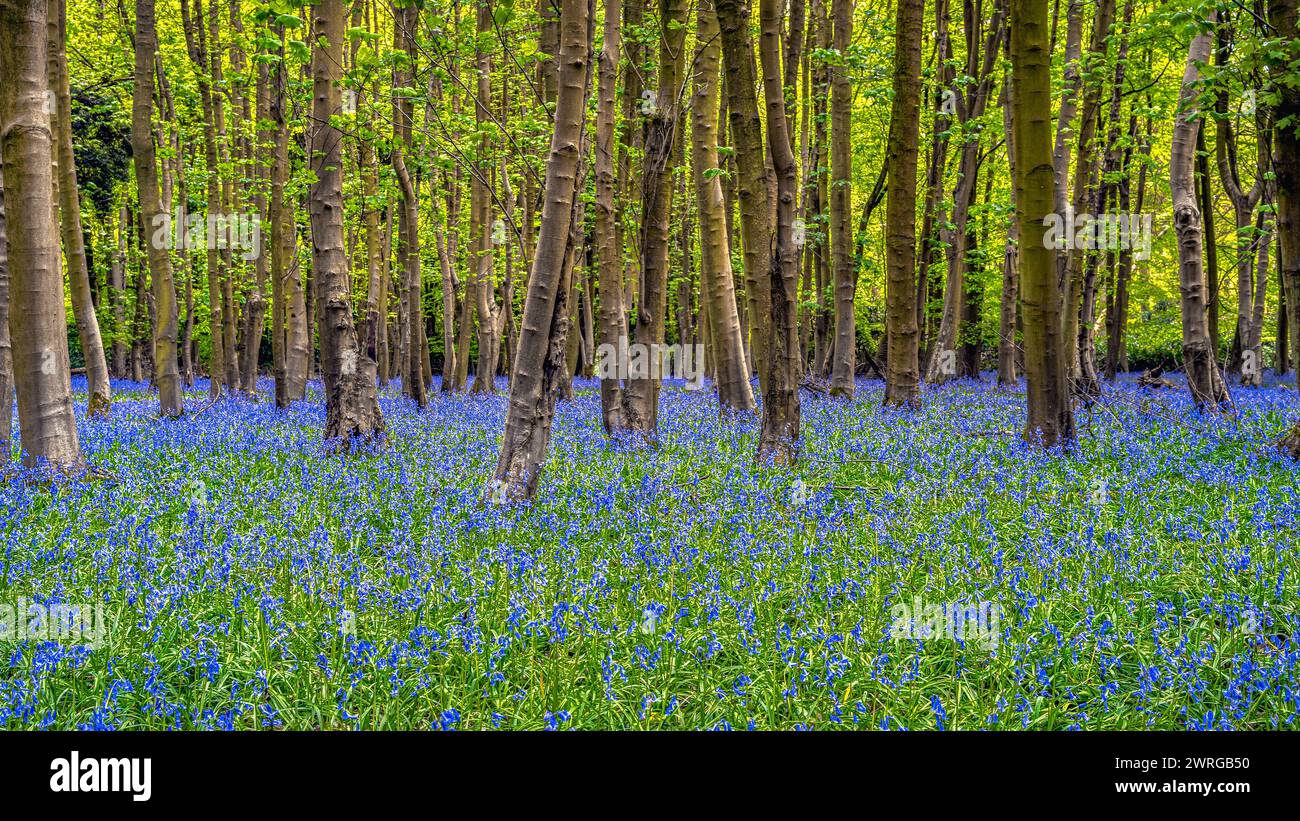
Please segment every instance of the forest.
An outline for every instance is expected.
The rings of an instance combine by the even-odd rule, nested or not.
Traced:
[[[829,729],[1280,729],[1300,718],[1300,559],[1293,546],[1300,509],[1300,23],[1295,0],[602,0],[207,0],[0,0],[0,567],[0,729]]]

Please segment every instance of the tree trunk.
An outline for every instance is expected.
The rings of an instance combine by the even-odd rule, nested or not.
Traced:
[[[767,344],[769,383],[765,390],[757,459],[792,466],[798,460],[800,439],[800,403],[798,387],[802,369],[799,346],[797,304],[798,250],[794,241],[794,223],[798,182],[795,161],[785,115],[780,61],[781,0],[760,0],[760,53],[768,129],[768,143],[777,185],[775,241],[768,266],[772,321]],[[750,14],[744,0],[738,0],[737,5],[746,21]]]
[[[0,466],[7,465],[11,457],[12,445],[12,423],[14,400],[14,381],[12,347],[9,326],[9,283],[10,279],[4,201],[3,157],[0,155]],[[0,120],[0,128],[4,122]]]
[[[356,334],[351,313],[350,284],[343,238],[342,159],[343,134],[331,124],[331,118],[339,113],[344,19],[342,0],[322,0],[314,8],[312,64],[313,87],[311,165],[315,181],[309,192],[313,269],[326,407],[325,440],[340,450],[350,449],[356,441],[383,442],[385,425],[376,399],[376,364],[363,353]]]
[[[1054,261],[1056,251],[1046,246],[1044,222],[1058,200],[1051,158],[1051,61],[1046,0],[1010,0],[1012,84],[1011,88],[1017,232],[1021,243],[1018,264],[1023,310],[1024,365],[1027,379],[1027,417],[1024,440],[1046,447],[1061,445],[1074,439],[1074,424],[1066,382],[1066,368],[1060,314],[1062,306]]]
[[[71,104],[66,57],[66,7],[63,0],[49,0],[47,30],[51,35],[47,57],[50,88],[55,106],[52,116],[58,172],[59,209],[63,243],[68,265],[68,280],[73,310],[84,357],[88,384],[88,416],[107,414],[111,403],[111,391],[104,347],[92,297],[83,231],[77,174],[73,149],[71,122]]]
[[[584,117],[590,74],[590,0],[563,0],[560,20],[559,83],[550,156],[547,165],[540,233],[529,280],[501,450],[492,490],[493,497],[530,498],[535,494],[549,442],[557,381],[564,376],[565,341],[571,324],[568,308],[569,283],[563,281],[576,199]]]
[[[1196,137],[1200,126],[1197,98],[1199,93],[1200,65],[1208,62],[1212,32],[1204,31],[1194,37],[1189,48],[1178,112],[1173,134],[1170,163],[1171,189],[1179,256],[1179,275],[1181,299],[1183,365],[1194,404],[1199,408],[1215,411],[1228,399],[1226,389],[1220,376],[1207,322],[1205,286],[1202,252],[1202,222],[1195,191],[1194,174]],[[1215,12],[1211,9],[1208,22],[1213,24]]]
[[[680,102],[684,64],[688,5],[686,0],[660,0],[662,34],[659,54],[658,87],[650,104],[645,129],[644,177],[642,207],[641,280],[636,319],[635,342],[649,352],[656,353],[665,340],[670,229],[669,219],[673,196],[673,177],[677,163],[676,142],[679,138]],[[624,392],[624,411],[629,428],[652,441],[657,437],[658,399],[662,380],[652,374],[648,378],[630,378]]]
[[[750,27],[750,6],[731,0],[716,0],[728,100],[728,118],[735,155],[736,183],[747,300],[749,312],[750,347],[759,376],[760,391],[766,392],[769,368],[766,354],[771,322],[771,299],[768,276],[771,254],[772,228],[769,218],[771,208],[767,165],[764,154],[764,137],[756,93],[757,71]],[[794,26],[794,8],[802,9],[802,0],[794,0],[790,26]]]
[[[607,362],[626,344],[627,327],[623,297],[621,246],[616,228],[617,212],[615,208],[616,180],[614,176],[614,136],[617,75],[620,49],[620,0],[606,0],[602,49],[599,56],[595,159],[595,228],[598,264],[601,352],[597,355]],[[614,434],[624,429],[621,379],[607,373],[600,373],[602,424],[607,434]]]
[[[886,372],[884,402],[885,406],[919,407],[919,372],[917,291],[915,286],[916,256],[916,180],[919,154],[921,45],[923,40],[924,0],[900,0],[897,8],[893,76],[894,99],[892,103],[886,162],[888,169],[886,216]]]
[[[832,11],[834,25],[833,44],[837,57],[830,67],[831,103],[831,172],[830,213],[831,253],[835,295],[835,345],[831,378],[831,394],[853,397],[856,362],[856,327],[854,309],[856,282],[852,264],[853,228],[851,200],[851,105],[852,95],[848,73],[848,52],[852,35],[852,0],[833,0]]]
[[[132,146],[141,216],[145,226],[169,225],[168,215],[162,211],[155,151],[151,126],[152,114],[154,63],[157,44],[154,14],[154,0],[136,0],[136,45],[132,123]],[[155,317],[153,340],[154,383],[158,389],[161,416],[178,417],[184,410],[177,362],[178,308],[171,264],[169,237],[161,237],[153,231],[147,253]]]
[[[5,170],[4,185],[8,207],[6,225],[9,260],[9,319],[24,464],[30,468],[42,464],[61,471],[79,470],[83,464],[71,399],[63,284],[53,202],[53,142],[47,110],[47,0],[0,0],[0,77],[6,78],[0,85],[0,164]]]
[[[717,155],[720,60],[719,26],[712,0],[700,0],[697,9],[697,41],[699,49],[695,61],[696,70],[692,106],[692,160],[695,172],[700,245],[702,299],[713,334],[718,397],[722,414],[753,412],[755,407],[744,350],[744,341],[738,314]]]

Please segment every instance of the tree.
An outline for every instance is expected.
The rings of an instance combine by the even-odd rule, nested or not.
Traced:
[[[614,141],[617,74],[620,50],[620,0],[606,0],[602,44],[598,62],[598,91],[595,156],[595,231],[600,309],[600,340],[606,351],[617,350],[628,334],[623,302],[622,258],[616,222],[618,215],[615,208],[616,184],[614,162]],[[612,434],[625,428],[622,404],[622,385],[618,378],[601,378],[602,423],[606,432]]]
[[[0,156],[0,466],[6,465],[10,459],[12,444],[12,421],[14,398],[14,389],[12,347],[9,326],[9,283],[8,248],[5,224],[3,162]]]
[[[748,0],[714,0],[719,23],[727,96],[728,121],[735,155],[736,189],[740,215],[740,229],[749,315],[750,350],[758,372],[760,390],[765,392],[769,383],[766,350],[770,333],[771,301],[768,279],[773,231],[771,220],[770,176],[765,156],[763,127],[755,89],[758,81],[751,27],[751,9]]]
[[[660,0],[660,21],[661,27],[657,89],[653,92],[646,120],[644,142],[641,256],[641,284],[636,316],[635,343],[656,352],[665,339],[670,229],[674,171],[678,162],[677,145],[681,107],[682,76],[684,72],[687,6],[686,0]],[[625,415],[629,427],[651,441],[656,437],[660,378],[653,376],[629,379],[624,392]]]
[[[136,0],[135,67],[132,118],[132,145],[141,217],[146,226],[158,226],[160,218],[165,225],[168,216],[162,209],[158,181],[156,154],[153,142],[152,116],[154,63],[157,44],[153,0]],[[178,312],[168,240],[153,231],[147,253],[155,316],[153,339],[154,382],[158,389],[161,416],[177,417],[184,411],[177,360]]]
[[[52,114],[58,175],[57,182],[62,239],[68,264],[68,280],[73,309],[85,362],[88,388],[88,415],[107,414],[112,396],[104,347],[92,297],[83,230],[77,171],[74,158],[71,119],[71,102],[66,55],[66,8],[63,0],[49,0],[47,28],[49,39],[47,59],[50,88],[54,105]]]
[[[316,284],[317,319],[321,350],[321,367],[326,403],[325,439],[338,449],[350,449],[357,441],[383,442],[385,427],[376,397],[376,366],[360,346],[352,317],[350,283],[343,234],[342,157],[343,135],[334,122],[341,109],[342,46],[344,33],[343,0],[323,0],[314,7],[312,62],[313,93],[310,162],[315,181],[309,191],[313,273]]]
[[[835,335],[831,387],[831,393],[852,397],[854,390],[856,327],[854,307],[856,284],[852,253],[853,231],[851,200],[851,111],[852,95],[848,73],[849,48],[851,40],[853,20],[851,0],[833,0],[832,13],[834,24],[833,44],[836,54],[829,68],[831,91],[831,168],[830,215],[832,267],[835,291]]]
[[[1061,445],[1074,439],[1074,423],[1066,381],[1066,364],[1060,316],[1062,306],[1055,268],[1055,251],[1045,243],[1045,217],[1052,212],[1057,199],[1051,152],[1051,63],[1046,0],[1010,0],[1012,84],[1011,90],[1017,233],[1020,240],[1018,267],[1024,317],[1024,364],[1027,382],[1027,419],[1023,438],[1046,447]]]
[[[47,108],[47,0],[0,0],[0,76],[6,79],[0,86],[0,164],[4,169],[9,271],[9,324],[24,464],[31,468],[41,463],[59,471],[80,470],[84,463],[73,413],[64,310],[64,292],[53,200],[53,140]]]
[[[1172,141],[1170,169],[1175,231],[1177,235],[1181,300],[1183,365],[1194,404],[1199,408],[1213,411],[1229,399],[1220,373],[1207,322],[1205,284],[1202,253],[1203,226],[1194,186],[1195,149],[1201,122],[1198,104],[1200,67],[1208,61],[1215,13],[1211,9],[1204,28],[1193,36],[1189,49]]]
[[[553,132],[546,172],[540,230],[527,291],[500,455],[493,489],[511,498],[524,499],[534,497],[549,443],[557,382],[565,375],[565,344],[570,325],[568,299],[569,283],[564,281],[577,191],[584,115],[590,78],[590,0],[562,0],[558,62],[558,90]]]
[[[921,45],[923,38],[924,0],[899,0],[896,17],[893,82],[894,94],[891,111],[886,163],[888,171],[886,215],[886,378],[884,405],[919,407],[919,371],[917,295],[914,280],[916,249],[916,181],[919,149]]]
[[[791,465],[799,459],[800,405],[798,387],[802,369],[798,335],[797,302],[798,249],[794,239],[794,220],[797,192],[797,170],[788,130],[781,70],[781,0],[760,0],[760,54],[768,130],[768,146],[777,184],[775,238],[768,266],[768,285],[771,302],[771,325],[767,345],[769,380],[765,390],[758,451],[758,460]]]
[[[697,9],[697,40],[699,51],[694,62],[697,67],[692,105],[692,159],[696,180],[696,194],[700,240],[702,299],[706,310],[713,344],[719,402],[723,413],[748,413],[755,409],[735,295],[724,201],[717,158],[720,62],[719,26],[711,0],[700,0]]]

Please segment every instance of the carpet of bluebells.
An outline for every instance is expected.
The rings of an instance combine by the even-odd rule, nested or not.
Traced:
[[[601,433],[596,383],[580,382],[577,398],[558,407],[551,454],[536,503],[497,505],[486,492],[504,419],[505,397],[434,396],[421,412],[390,388],[381,397],[390,446],[345,457],[326,455],[320,437],[324,413],[318,390],[283,414],[269,400],[208,403],[203,383],[187,395],[188,417],[160,422],[148,386],[120,382],[110,418],[85,419],[84,380],[76,384],[82,446],[103,477],[49,484],[12,474],[0,482],[0,603],[102,604],[108,625],[102,642],[20,640],[0,644],[0,728],[174,729],[981,729],[1287,729],[1300,716],[1299,469],[1270,446],[1300,412],[1291,388],[1233,389],[1236,415],[1207,418],[1192,411],[1184,391],[1141,391],[1129,380],[1108,386],[1104,401],[1078,412],[1080,443],[1068,453],[1044,453],[1020,443],[1024,396],[984,380],[926,389],[922,412],[882,411],[882,383],[862,381],[855,401],[804,398],[804,459],[796,471],[754,466],[755,421],[721,422],[713,395],[668,386],[663,393],[658,450],[613,444]],[[995,642],[901,636],[890,628],[893,607],[916,602],[995,603],[1002,613]]]

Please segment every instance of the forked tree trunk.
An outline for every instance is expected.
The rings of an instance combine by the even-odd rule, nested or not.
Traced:
[[[888,170],[886,216],[886,382],[883,402],[887,406],[919,407],[919,340],[916,284],[916,181],[919,149],[921,45],[923,38],[924,0],[899,0],[896,21],[893,79],[894,97],[892,104],[886,161]]]
[[[1170,165],[1172,201],[1179,256],[1179,276],[1181,297],[1183,366],[1193,401],[1198,408],[1215,411],[1229,398],[1219,371],[1206,317],[1206,293],[1202,254],[1203,226],[1195,192],[1194,177],[1195,149],[1200,122],[1197,101],[1199,93],[1200,67],[1209,57],[1212,32],[1206,31],[1196,35],[1190,44],[1172,143]],[[1208,22],[1213,24],[1215,12],[1211,10]]]
[[[699,0],[697,11],[697,44],[695,85],[692,103],[692,159],[695,172],[697,206],[701,248],[701,299],[708,314],[713,343],[719,404],[723,414],[752,412],[755,407],[736,302],[723,196],[717,159],[720,62],[719,28],[712,0]]]
[[[108,414],[112,396],[104,347],[92,297],[82,223],[77,173],[74,156],[71,123],[71,104],[66,57],[66,7],[63,0],[49,0],[47,29],[53,36],[48,47],[49,80],[55,109],[52,113],[59,179],[58,183],[60,220],[63,243],[68,265],[68,280],[72,305],[85,362],[88,387],[88,415]]]
[[[343,232],[342,169],[343,134],[332,125],[332,118],[340,113],[340,89],[344,19],[342,0],[322,0],[314,8],[312,66],[313,86],[311,168],[316,181],[309,190],[313,269],[321,352],[321,366],[326,402],[325,441],[344,451],[358,441],[383,442],[385,425],[376,398],[376,366],[360,346],[352,318],[349,279]]]
[[[162,211],[155,150],[151,126],[152,116],[154,63],[157,46],[153,0],[136,0],[135,41],[136,45],[132,123],[132,146],[141,216],[145,226],[157,226],[159,218],[168,217]],[[178,310],[168,242],[151,233],[147,254],[155,317],[153,336],[153,380],[159,394],[160,415],[167,417],[179,416],[184,410],[177,360]]]
[[[42,463],[61,471],[79,470],[83,464],[71,399],[63,284],[53,202],[53,141],[46,106],[48,83],[45,60],[47,55],[46,0],[0,0],[0,101],[0,164],[5,169],[6,225],[9,259],[9,322],[24,462],[29,468]]]
[[[530,274],[501,450],[492,490],[493,497],[530,498],[535,494],[549,443],[557,382],[565,376],[565,342],[571,324],[567,300],[570,284],[564,281],[577,190],[576,185],[581,154],[583,121],[590,75],[590,0],[563,0],[560,20],[559,85],[538,242]]]
[[[1027,380],[1027,420],[1023,435],[1026,440],[1049,448],[1074,439],[1074,423],[1066,381],[1066,366],[1060,317],[1061,303],[1055,263],[1055,251],[1046,245],[1044,221],[1056,203],[1056,189],[1051,158],[1051,57],[1049,46],[1047,0],[1010,0],[1012,83],[1011,87],[1016,213],[1020,245],[1018,262],[1023,312],[1024,364]]]
[[[798,181],[785,110],[781,68],[781,0],[760,0],[760,49],[765,104],[767,113],[769,150],[777,184],[775,241],[768,267],[768,284],[771,301],[771,326],[767,350],[769,383],[765,390],[757,459],[792,466],[798,459],[800,443],[800,404],[798,388],[802,370],[798,334],[797,298],[798,252],[794,239],[794,223]],[[739,2],[744,18],[750,17],[743,0]]]

